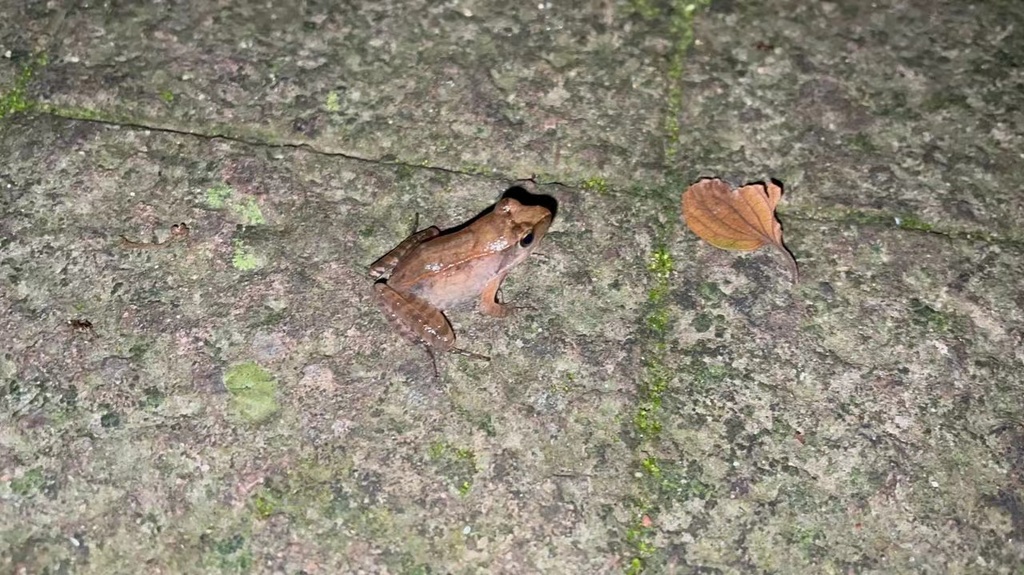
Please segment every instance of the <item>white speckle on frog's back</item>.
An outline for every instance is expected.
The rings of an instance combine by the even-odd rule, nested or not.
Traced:
[[[442,265],[437,262],[431,262],[424,266],[425,271],[432,272],[437,272],[442,269]]]
[[[509,246],[509,242],[507,238],[498,238],[488,243],[485,248],[485,251],[489,253],[493,253],[505,250]]]

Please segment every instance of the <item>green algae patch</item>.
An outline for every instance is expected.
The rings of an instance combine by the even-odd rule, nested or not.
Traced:
[[[332,91],[328,93],[325,104],[326,111],[333,113],[340,112],[341,108],[339,100],[339,96],[336,91]]]
[[[41,490],[46,482],[42,470],[37,467],[28,471],[21,477],[15,478],[10,481],[10,489],[12,493],[18,496],[25,497],[29,496]]]
[[[603,194],[609,191],[609,186],[606,180],[600,177],[591,177],[580,182],[579,187],[587,191],[592,191]]]
[[[143,389],[143,394],[144,398],[140,405],[145,409],[152,410],[157,409],[165,402],[166,396],[159,388],[152,386]]]
[[[200,538],[200,542],[205,548],[203,563],[207,567],[223,573],[247,573],[252,571],[254,559],[247,528],[242,532],[237,532],[220,536],[214,533],[204,533]]]
[[[949,330],[951,322],[949,317],[926,303],[917,298],[912,298],[909,307],[912,319],[915,324],[926,327],[931,330],[937,332],[945,332]]]
[[[205,195],[205,202],[208,207],[215,210],[223,209],[228,201],[234,193],[233,188],[224,183],[220,183],[207,189]]]
[[[240,271],[254,271],[262,267],[265,263],[263,258],[249,249],[243,241],[235,239],[233,243],[232,266]]]
[[[281,494],[276,490],[271,487],[265,486],[257,491],[253,496],[251,500],[252,509],[257,519],[264,520],[270,517],[279,511],[283,503]]]
[[[245,199],[231,206],[231,210],[240,221],[246,225],[264,225],[266,221],[256,200],[251,197],[246,197]]]
[[[427,456],[439,475],[443,477],[450,488],[462,497],[466,497],[471,491],[474,477],[478,471],[476,456],[469,448],[457,448],[448,443],[439,441],[432,444],[428,450]]]
[[[277,384],[272,374],[254,362],[246,362],[230,368],[225,375],[225,385],[231,397],[229,406],[234,415],[247,422],[256,424],[266,421],[278,411],[279,407],[276,400]]]
[[[226,183],[219,183],[206,190],[203,200],[207,207],[213,210],[226,210],[233,216],[233,220],[246,226],[263,225],[267,223],[257,200],[249,195],[239,194],[236,190]]]
[[[101,427],[106,428],[116,428],[121,426],[121,415],[115,411],[106,411],[100,418]]]

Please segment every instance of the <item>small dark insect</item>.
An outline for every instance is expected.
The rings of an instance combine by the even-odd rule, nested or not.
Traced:
[[[95,336],[96,334],[92,322],[86,319],[74,318],[66,320],[66,324],[74,333],[86,333]]]
[[[758,41],[755,45],[756,49],[763,52],[768,52],[774,50],[774,45],[763,41]]]

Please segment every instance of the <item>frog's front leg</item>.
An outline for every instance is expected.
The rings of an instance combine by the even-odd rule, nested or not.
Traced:
[[[438,374],[436,359],[437,354],[453,350],[455,341],[455,335],[453,329],[441,310],[426,301],[411,294],[401,294],[381,281],[374,285],[377,303],[393,326],[409,341],[423,344],[430,355],[434,366],[435,374]]]
[[[481,293],[480,310],[486,315],[497,317],[506,317],[511,314],[516,307],[511,305],[499,303],[497,300],[497,293],[507,273],[502,273],[486,283]]]
[[[414,233],[401,242],[401,243],[386,254],[371,264],[369,274],[371,278],[376,279],[389,275],[403,258],[415,248],[424,242],[439,235],[441,231],[435,225]]]

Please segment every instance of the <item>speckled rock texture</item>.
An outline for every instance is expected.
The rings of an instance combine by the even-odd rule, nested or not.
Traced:
[[[710,1],[442,2],[0,2],[0,430],[0,574],[264,573],[317,575],[342,573],[1021,574],[1024,562],[1024,124],[1024,5],[1010,0]],[[486,318],[471,307],[449,311],[461,347],[491,358],[442,357],[438,379],[425,352],[396,336],[374,304],[367,266],[419,226],[456,227],[488,208],[515,182],[534,177],[536,193],[558,203],[554,224],[536,254],[510,273],[500,297],[522,307],[509,319]],[[721,252],[696,239],[680,220],[679,193],[700,176],[721,176],[737,184],[775,177],[786,189],[778,215],[802,275],[794,286],[778,254]]]

